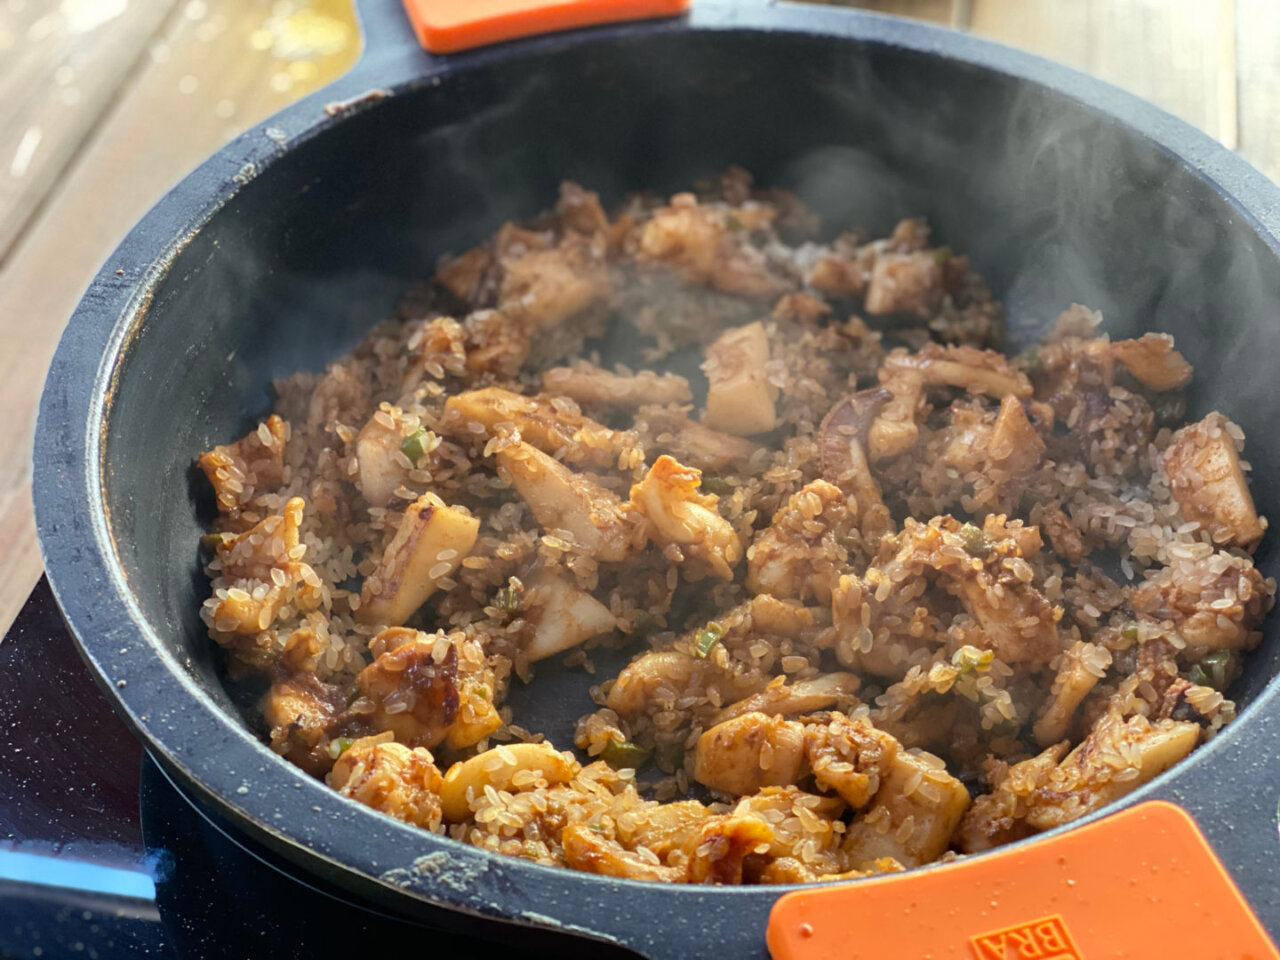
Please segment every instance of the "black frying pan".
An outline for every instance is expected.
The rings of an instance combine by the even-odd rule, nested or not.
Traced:
[[[614,201],[631,188],[675,189],[736,162],[765,183],[793,187],[832,224],[857,223],[884,232],[899,215],[926,214],[944,242],[968,253],[1007,306],[1015,346],[1076,299],[1102,309],[1114,336],[1168,330],[1197,368],[1189,412],[1221,409],[1246,429],[1259,509],[1280,518],[1280,407],[1271,378],[1280,343],[1280,190],[1210,138],[1139,100],[1073,72],[981,40],[904,21],[825,8],[699,1],[687,18],[580,30],[444,58],[418,48],[395,0],[362,3],[368,50],[351,74],[228,144],[159,203],[114,252],[81,302],[57,351],[41,405],[35,456],[35,501],[48,576],[85,657],[129,724],[172,776],[296,867],[389,912],[474,931],[480,916],[489,935],[524,943],[557,936],[594,954],[608,940],[653,957],[763,956],[765,919],[781,888],[677,888],[613,880],[489,855],[406,826],[345,799],[276,756],[249,731],[224,688],[197,610],[207,588],[195,547],[212,500],[190,464],[198,451],[241,434],[268,408],[271,377],[323,364],[351,346],[444,251],[466,248],[509,218],[540,209],[563,177],[579,180]],[[1274,853],[1280,723],[1273,677],[1280,666],[1280,621],[1275,619],[1233,694],[1245,708],[1228,732],[1123,803],[1163,796],[1191,811],[1273,935],[1280,931],[1280,873]],[[516,706],[523,723],[568,743],[566,720],[587,708],[584,677],[547,669]],[[1264,574],[1277,573],[1272,536],[1258,557]]]

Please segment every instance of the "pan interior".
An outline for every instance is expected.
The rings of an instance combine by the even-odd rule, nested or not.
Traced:
[[[942,242],[968,254],[1008,309],[1012,347],[1028,342],[1060,311],[1076,300],[1102,310],[1113,337],[1166,330],[1197,368],[1188,415],[1219,409],[1244,426],[1259,509],[1280,518],[1280,448],[1269,427],[1280,411],[1270,384],[1271,358],[1280,355],[1280,261],[1237,207],[1180,161],[1122,125],[1061,94],[939,56],[830,37],[690,32],[643,33],[564,47],[541,56],[494,61],[390,97],[292,149],[245,186],[175,258],[123,359],[106,423],[104,484],[115,549],[142,611],[157,635],[210,698],[233,712],[215,651],[196,613],[207,592],[196,543],[213,510],[211,493],[192,463],[198,451],[243,435],[269,410],[271,379],[302,369],[318,370],[356,343],[412,282],[429,274],[439,254],[464,249],[509,219],[545,207],[562,179],[574,179],[616,201],[632,188],[674,191],[735,162],[754,172],[759,183],[794,188],[830,225],[863,225],[882,236],[900,216],[925,214]],[[512,698],[521,724],[568,744],[572,720],[590,708],[585,688],[599,679],[552,666]],[[1233,695],[1246,705],[1277,671],[1280,643],[1275,619]],[[1273,536],[1258,555],[1264,575],[1276,575]]]

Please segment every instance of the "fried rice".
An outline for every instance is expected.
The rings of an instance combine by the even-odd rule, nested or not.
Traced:
[[[245,437],[200,454],[219,514],[203,543],[211,591],[200,612],[234,683],[262,683],[261,729],[273,750],[346,795],[390,816],[498,853],[623,878],[688,883],[784,883],[862,876],[977,852],[1069,822],[1130,793],[1215,735],[1236,713],[1224,692],[1245,667],[1276,590],[1251,561],[1266,528],[1249,495],[1241,429],[1217,411],[1187,424],[1182,393],[1193,372],[1167,335],[1110,341],[1096,312],[1071,305],[1033,350],[1002,355],[1002,309],[965,257],[934,243],[923,220],[902,220],[887,238],[828,233],[792,194],[758,188],[737,168],[687,194],[632,197],[610,218],[595,193],[566,182],[554,208],[440,264],[361,345],[320,372],[278,380],[274,411]],[[572,744],[551,744],[503,705],[512,684],[537,684],[535,662],[552,657],[590,673],[602,647],[634,654],[616,677],[597,674]],[[625,366],[609,345],[626,332]]]

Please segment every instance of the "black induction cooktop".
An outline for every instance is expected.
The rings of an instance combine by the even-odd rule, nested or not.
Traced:
[[[407,948],[441,957],[490,955],[494,949],[483,941],[449,934],[379,912],[309,878],[297,876],[270,852],[260,848],[171,781],[147,755],[103,697],[66,631],[48,585],[42,578],[0,646],[0,959],[125,958],[327,958]],[[502,948],[505,957],[542,957]]]

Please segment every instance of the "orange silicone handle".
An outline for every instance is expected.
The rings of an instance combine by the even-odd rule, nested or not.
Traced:
[[[687,10],[691,0],[404,0],[404,5],[421,44],[432,53],[452,53],[522,37],[612,22],[674,16]]]
[[[1274,960],[1280,956],[1190,816],[1176,805],[1153,800],[1050,839],[918,872],[898,874],[788,894],[777,901],[770,916],[767,939],[774,960],[873,960],[919,958],[963,960],[1078,960],[1184,958],[1196,960]],[[1272,850],[1259,848],[1257,856],[1274,856]]]

